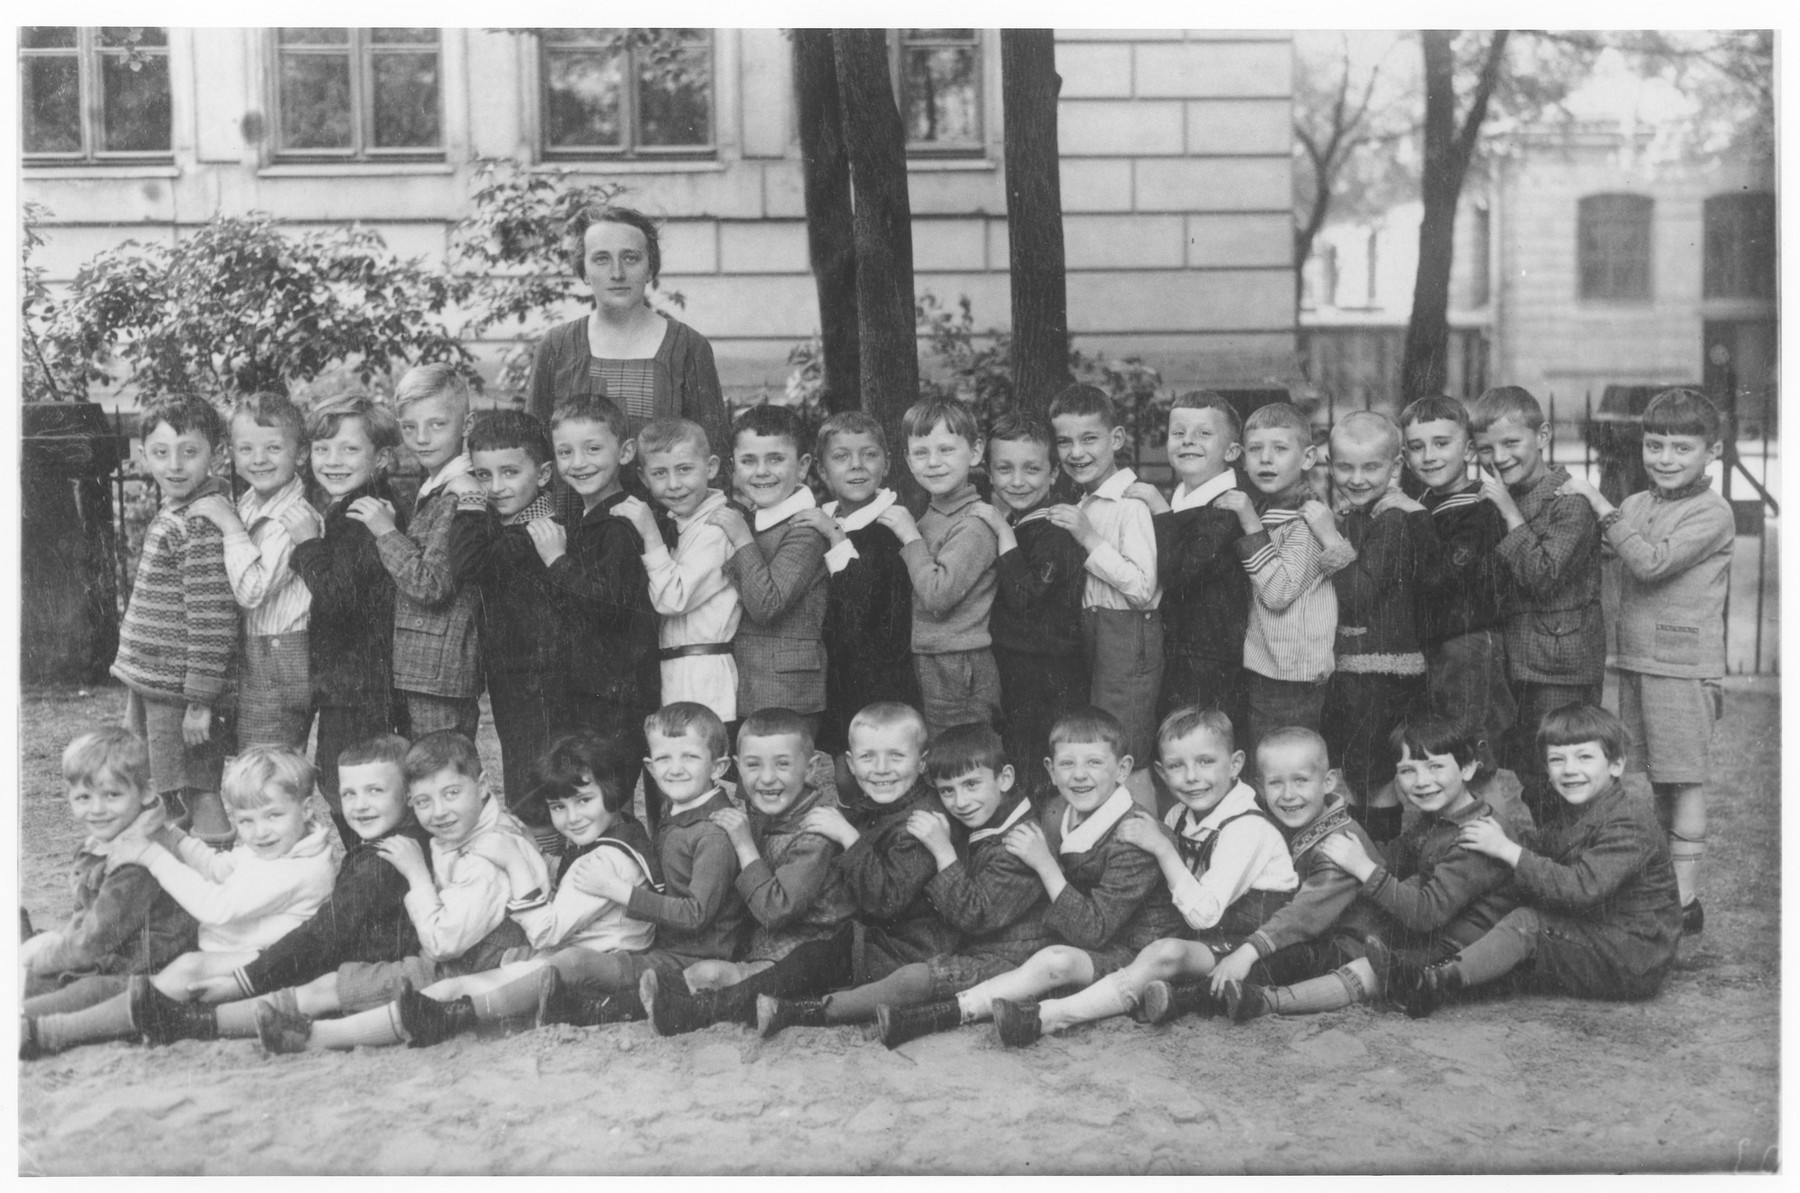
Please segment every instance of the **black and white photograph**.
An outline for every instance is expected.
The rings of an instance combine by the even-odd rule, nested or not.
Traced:
[[[575,16],[570,6],[382,8],[447,23],[408,27],[237,26],[250,12],[143,7],[184,26],[13,26],[17,333],[16,680],[19,1176],[458,1176],[1778,1174],[1781,1164],[1780,29],[1192,29],[1158,20],[1293,23],[1295,14],[1142,6],[1006,10],[995,28],[816,27],[825,12],[741,11],[769,27],[585,28],[498,23]],[[1776,24],[1774,9],[1641,12],[1640,22]],[[1544,13],[1488,6],[1454,17],[1525,25]],[[858,16],[952,15],[890,3]]]

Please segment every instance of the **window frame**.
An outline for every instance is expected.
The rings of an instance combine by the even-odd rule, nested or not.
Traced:
[[[972,141],[951,143],[905,141],[904,154],[910,160],[953,160],[984,159],[989,152],[987,98],[987,30],[974,28],[972,41],[931,37],[909,38],[901,27],[885,30],[891,84],[904,133],[907,121],[907,96],[902,68],[907,48],[915,46],[930,48],[967,48],[973,51],[976,128]]]
[[[1577,200],[1576,239],[1576,294],[1579,301],[1585,302],[1645,305],[1655,301],[1655,199],[1651,196],[1633,192],[1598,192],[1582,196]],[[1642,213],[1641,221],[1634,219],[1634,224],[1641,224],[1643,239],[1642,289],[1623,292],[1616,284],[1620,266],[1610,260],[1600,262],[1608,278],[1616,283],[1603,289],[1589,290],[1589,229],[1597,225],[1590,213],[1601,201],[1613,205],[1615,212],[1628,210]],[[1605,222],[1623,225],[1625,221],[1617,214],[1609,213]]]
[[[719,46],[716,28],[704,28],[707,61],[706,76],[709,139],[703,144],[669,145],[642,145],[638,121],[641,107],[638,91],[641,80],[637,63],[638,47],[628,44],[619,51],[625,55],[620,122],[624,137],[619,146],[559,146],[551,144],[549,111],[550,57],[559,50],[599,49],[600,43],[552,42],[541,30],[535,31],[536,52],[533,58],[537,75],[535,82],[538,158],[544,162],[645,161],[713,161],[719,155]]]
[[[445,29],[435,28],[435,40],[431,47],[437,58],[437,90],[438,144],[434,146],[374,147],[374,113],[373,99],[375,57],[379,52],[418,53],[425,49],[425,43],[374,43],[369,36],[372,27],[345,27],[347,42],[330,44],[302,43],[285,46],[281,40],[282,27],[269,27],[266,37],[270,123],[270,158],[275,163],[339,163],[372,164],[399,162],[440,162],[446,160],[448,136],[447,75],[445,68]],[[284,145],[285,126],[281,92],[283,54],[297,54],[303,57],[348,56],[353,143],[347,148],[314,147],[291,148]]]
[[[170,52],[170,27],[142,27],[160,29],[164,36],[163,46],[137,46],[138,53],[166,60],[169,85],[170,113],[169,148],[160,150],[109,150],[97,147],[105,141],[105,102],[101,66],[104,57],[123,57],[132,52],[127,48],[100,45],[99,26],[63,26],[76,30],[75,47],[26,48],[21,34],[18,50],[20,98],[23,109],[24,64],[27,59],[75,58],[77,65],[78,103],[82,149],[75,151],[26,151],[23,141],[23,112],[20,127],[20,161],[23,166],[49,166],[172,163],[174,159],[174,89],[173,62]]]
[[[1774,191],[1742,189],[1717,193],[1705,197],[1702,205],[1702,299],[1773,301],[1778,291],[1776,248],[1778,243],[1779,212]],[[1730,254],[1715,255],[1715,242],[1724,238],[1723,220],[1715,220],[1715,212],[1732,210]],[[1756,268],[1753,233],[1767,232],[1768,267],[1766,271]],[[1758,219],[1754,227],[1748,216],[1762,214],[1751,205],[1766,202],[1769,217],[1766,223]],[[1748,284],[1733,289],[1722,288],[1718,283],[1724,280],[1742,280]],[[1732,266],[1735,277],[1722,280],[1719,276],[1728,262]]]

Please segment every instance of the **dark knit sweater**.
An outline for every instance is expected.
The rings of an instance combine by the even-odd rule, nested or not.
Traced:
[[[1167,652],[1241,665],[1250,612],[1251,588],[1249,577],[1234,547],[1243,534],[1238,516],[1229,510],[1203,506],[1181,511],[1156,514],[1153,521],[1157,539],[1159,578],[1163,588],[1162,615]]]
[[[308,640],[311,681],[315,704],[333,706],[384,704],[391,698],[394,584],[367,526],[348,517],[348,507],[365,495],[392,502],[394,496],[384,481],[377,480],[360,487],[333,503],[325,513],[323,534],[294,547],[289,564],[312,592]]]
[[[735,959],[742,950],[749,925],[745,902],[734,886],[739,872],[736,852],[725,830],[709,820],[710,814],[730,806],[722,790],[718,790],[696,807],[666,818],[656,831],[655,846],[665,888],[663,894],[641,886],[633,888],[626,907],[631,917],[657,924],[657,948],[691,959]]]
[[[225,568],[222,532],[208,519],[190,513],[192,502],[208,495],[230,496],[217,478],[207,478],[185,501],[160,508],[147,527],[134,583],[122,623],[112,674],[143,697],[211,706],[224,694],[238,636],[238,609]]]
[[[460,581],[473,586],[479,594],[478,619],[485,673],[536,674],[548,679],[562,675],[575,648],[549,575],[525,525],[504,526],[492,508],[463,506],[456,513],[451,532],[452,567]]]
[[[998,557],[996,595],[990,610],[989,625],[993,647],[1022,653],[1058,655],[1075,654],[1082,652],[1081,605],[1086,579],[1086,552],[1068,532],[1037,513],[1056,503],[1050,496],[1030,510],[1005,512],[1017,540],[1017,548]]]
[[[1495,551],[1507,529],[1497,508],[1480,497],[1480,487],[1472,482],[1465,489],[1445,496],[1429,489],[1419,499],[1429,513],[1435,533],[1422,563],[1415,595],[1415,614],[1420,641],[1426,645],[1500,626],[1503,577]]]
[[[1388,509],[1372,515],[1365,509],[1352,509],[1342,518],[1342,534],[1356,551],[1356,559],[1332,575],[1338,606],[1336,651],[1338,671],[1368,671],[1384,674],[1424,674],[1424,663],[1414,615],[1417,563],[1428,550],[1432,532],[1428,513]]]
[[[633,525],[611,512],[627,495],[622,490],[584,512],[578,524],[568,529],[566,552],[546,569],[568,634],[567,666],[573,690],[626,707],[653,709],[660,703],[660,666],[657,656],[657,621],[649,599],[648,578],[642,559],[643,543]]]

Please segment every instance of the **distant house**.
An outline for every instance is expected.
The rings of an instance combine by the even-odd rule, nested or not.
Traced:
[[[612,50],[589,30],[496,31],[419,28],[35,28],[20,30],[24,194],[54,212],[43,260],[53,283],[67,282],[84,259],[127,238],[168,239],[216,214],[263,210],[303,226],[356,220],[376,227],[399,254],[442,257],[449,225],[467,212],[474,159],[497,156],[626,184],[630,202],[666,218],[664,282],[686,298],[684,317],[712,339],[728,387],[779,383],[789,347],[813,334],[819,322],[806,251],[789,40],[778,30],[681,30],[679,77],[655,70],[638,49]],[[1290,155],[1292,48],[1288,34],[1149,30],[1058,32],[1062,168],[1071,327],[1079,347],[1144,356],[1175,380],[1231,384],[1296,373]],[[889,30],[897,96],[908,134],[917,286],[949,302],[967,294],[979,327],[1007,325],[1009,312],[998,37],[991,29]]]

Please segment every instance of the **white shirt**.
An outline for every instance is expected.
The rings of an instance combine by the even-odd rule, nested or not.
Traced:
[[[304,632],[309,626],[311,591],[299,576],[288,567],[294,544],[279,515],[291,507],[305,510],[316,532],[322,531],[322,518],[306,501],[302,482],[298,475],[264,501],[253,488],[237,499],[237,514],[247,531],[224,536],[224,563],[236,602],[244,612],[243,624],[246,637],[263,637]]]
[[[199,923],[198,946],[202,952],[238,952],[264,949],[310,918],[332,893],[338,866],[325,834],[336,831],[314,825],[283,857],[261,858],[242,846],[221,852],[192,837],[182,837],[174,854],[159,846],[148,851],[143,862],[165,891]]]
[[[1241,781],[1204,817],[1195,818],[1190,810],[1178,804],[1165,817],[1166,826],[1191,842],[1203,842],[1209,835],[1218,834],[1208,868],[1199,877],[1190,873],[1170,884],[1174,905],[1191,927],[1198,931],[1215,927],[1232,904],[1250,890],[1293,891],[1299,882],[1286,842],[1273,824],[1261,816],[1246,816],[1221,830],[1223,822],[1255,808],[1255,791]]]
[[[756,510],[754,516],[754,530],[759,533],[778,525],[801,510],[815,508],[816,501],[810,489],[803,483],[787,498],[773,507]]]
[[[1138,479],[1131,469],[1119,469],[1093,492],[1082,498],[1079,507],[1103,540],[1090,551],[1085,564],[1088,573],[1083,592],[1083,608],[1149,611],[1160,606],[1161,589],[1157,573],[1157,551],[1152,513],[1145,503],[1124,496],[1125,490]]]
[[[1236,487],[1236,474],[1228,467],[1225,471],[1190,491],[1184,482],[1179,485],[1170,500],[1171,512],[1178,512],[1206,506],[1223,493]]]
[[[674,518],[679,537],[673,556],[655,535],[646,544],[642,558],[648,577],[650,602],[659,616],[658,641],[662,648],[732,642],[743,614],[739,594],[725,575],[725,564],[732,552],[727,534],[709,520],[709,515],[728,503],[724,493],[711,489],[691,516]],[[737,664],[731,652],[665,660],[660,663],[663,702],[692,701],[708,706],[727,724],[736,719]]]
[[[868,504],[840,518],[836,513],[841,503],[837,501],[828,502],[822,508],[827,515],[832,516],[845,535],[868,526],[885,510],[895,503],[897,496],[893,489],[879,489]],[[825,559],[830,574],[837,574],[859,555],[854,545],[847,539],[828,548]]]
[[[1107,833],[1136,806],[1129,789],[1121,784],[1105,802],[1077,826],[1071,827],[1075,811],[1072,805],[1066,806],[1060,825],[1060,853],[1083,853],[1094,848]]]

